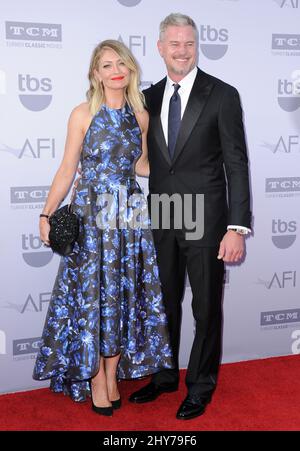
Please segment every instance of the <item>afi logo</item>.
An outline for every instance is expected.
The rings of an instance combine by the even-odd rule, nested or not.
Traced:
[[[40,293],[39,295],[38,302],[36,303],[33,298],[31,294],[29,294],[22,308],[21,312],[22,314],[27,310],[32,311],[32,307],[35,312],[42,312],[43,310],[43,306],[44,304],[49,302],[51,297],[51,292],[46,292],[48,293]]]
[[[55,158],[55,140],[53,137],[52,139],[48,138],[37,138],[35,143],[31,143],[29,139],[26,139],[26,140],[24,144],[18,157],[19,159],[23,157],[24,155],[27,156],[40,159],[41,158],[41,154],[45,155],[47,150],[47,155],[48,155],[53,158]]]
[[[278,152],[289,154],[296,150],[300,151],[299,140],[299,135],[289,135],[286,137],[280,136],[279,140],[274,144],[270,144],[270,143],[265,142],[260,146],[264,147],[269,150],[274,154]]]
[[[134,50],[139,50],[141,55],[144,56],[146,55],[146,36],[138,35],[130,35],[127,40],[124,40],[121,35],[119,35],[118,40],[129,47],[132,52],[136,54],[138,52]]]
[[[280,8],[288,7],[294,9],[299,8],[299,0],[274,0],[279,4]]]
[[[279,274],[275,273],[272,278],[270,283],[267,288],[270,289],[273,287],[284,288],[288,285],[294,287],[296,287],[296,271],[285,271],[281,274]]]

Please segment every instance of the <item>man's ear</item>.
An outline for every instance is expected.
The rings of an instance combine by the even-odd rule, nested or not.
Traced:
[[[162,41],[158,40],[157,43],[157,47],[159,52],[161,56],[163,56]]]

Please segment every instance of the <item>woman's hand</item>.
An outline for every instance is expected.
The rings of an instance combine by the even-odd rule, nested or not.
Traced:
[[[43,243],[47,246],[50,246],[49,235],[50,230],[50,226],[47,218],[43,217],[41,217],[39,222],[40,238]]]

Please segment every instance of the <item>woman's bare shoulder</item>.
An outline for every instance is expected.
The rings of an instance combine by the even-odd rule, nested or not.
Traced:
[[[69,120],[70,125],[79,126],[83,129],[83,130],[87,128],[87,123],[88,125],[91,119],[91,115],[88,102],[83,102],[72,109]]]
[[[90,115],[90,111],[88,102],[84,102],[80,104],[73,108],[72,113],[71,111],[71,116],[83,117],[84,116]]]

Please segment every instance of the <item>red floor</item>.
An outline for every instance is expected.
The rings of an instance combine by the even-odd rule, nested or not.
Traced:
[[[120,382],[120,390],[124,405],[119,411],[115,411],[113,417],[107,418],[98,415],[91,411],[90,402],[82,403],[75,403],[62,394],[54,394],[48,389],[43,389],[0,396],[0,430],[41,430],[72,430],[139,431],[143,430],[168,431],[255,430],[300,430],[300,356],[290,356],[222,365],[217,390],[204,415],[189,421],[176,420],[175,414],[186,393],[184,382],[185,370],[181,371],[181,383],[179,392],[161,395],[156,401],[141,405],[136,405],[128,402],[129,394],[144,385],[149,380]]]

